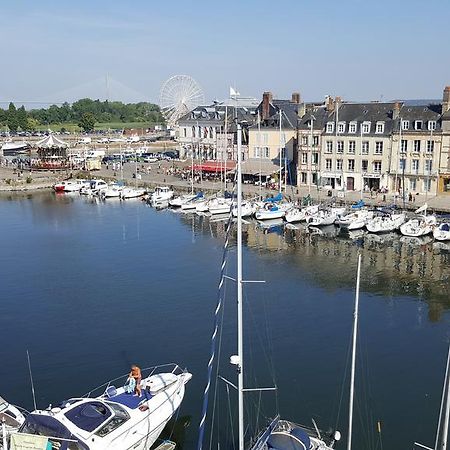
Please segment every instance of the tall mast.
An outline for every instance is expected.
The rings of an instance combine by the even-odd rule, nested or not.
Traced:
[[[347,450],[351,450],[352,444],[352,433],[353,417],[354,395],[355,369],[356,358],[357,336],[358,320],[359,298],[360,275],[361,267],[361,253],[358,256],[357,281],[356,288],[355,301],[354,312],[353,335],[352,357],[351,368],[350,392],[349,407],[349,420],[348,437],[348,441]]]
[[[258,112],[258,137],[257,141],[259,152],[260,171],[259,172],[259,193],[260,201],[262,198],[262,157],[261,136],[261,119],[259,109]]]
[[[237,198],[237,293],[238,315],[238,356],[239,360],[238,379],[238,399],[239,421],[239,450],[244,450],[244,400],[243,396],[244,392],[244,375],[243,352],[243,307],[242,302],[243,298],[242,291],[243,284],[242,277],[242,192],[241,153],[241,148],[242,132],[241,125],[237,123]]]
[[[444,398],[446,393],[446,402],[444,418],[441,445],[440,450],[447,450],[447,445],[449,425],[450,411],[450,394],[449,396],[450,388],[450,378],[449,373],[450,351],[450,347],[447,362],[447,370],[446,368],[447,377],[444,385],[443,398]]]
[[[226,165],[228,154],[228,134],[227,130],[228,126],[228,119],[227,104],[225,107],[225,146],[224,165],[224,184],[223,189],[225,193],[227,187],[226,176]]]
[[[280,108],[279,113],[279,147],[280,145],[279,154],[279,191],[281,194],[282,190],[282,111]]]

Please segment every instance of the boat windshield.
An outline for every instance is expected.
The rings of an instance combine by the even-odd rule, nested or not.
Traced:
[[[112,414],[109,408],[103,403],[96,401],[89,402],[78,405],[66,412],[65,415],[74,425],[83,430],[90,432],[95,430],[111,417]]]
[[[0,411],[2,411],[2,410],[7,408],[8,406],[8,402],[0,396]]]
[[[109,407],[113,410],[114,414],[113,418],[108,422],[101,428],[96,432],[96,435],[103,437],[116,429],[128,420],[130,417],[126,410],[119,405],[112,403],[108,402]]]
[[[61,450],[89,450],[89,447],[85,444],[81,442],[74,436],[70,432],[67,428],[56,419],[47,415],[29,414],[26,419],[20,430],[21,433],[44,436],[48,436],[53,448],[58,448]]]

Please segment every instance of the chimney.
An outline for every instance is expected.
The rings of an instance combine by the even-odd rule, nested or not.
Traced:
[[[293,94],[292,92],[292,97],[291,102],[295,104],[300,104],[301,97],[300,94],[301,93],[295,92]]]
[[[392,118],[395,120],[399,118],[401,105],[399,101],[395,102],[393,109]]]
[[[298,117],[301,118],[306,114],[306,103],[301,103],[298,109]]]
[[[267,120],[270,116],[270,105],[272,102],[272,93],[267,91],[263,93],[262,112],[262,120]]]
[[[328,95],[325,98],[325,103],[326,111],[329,112],[333,112],[334,110],[334,102],[332,97]]]
[[[450,110],[450,86],[446,86],[444,89],[443,96],[442,113],[444,113]]]
[[[341,106],[342,102],[342,98],[340,96],[336,96],[335,99],[335,108],[337,109]]]

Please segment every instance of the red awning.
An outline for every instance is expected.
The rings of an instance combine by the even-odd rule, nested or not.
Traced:
[[[219,162],[221,161],[212,161],[210,162],[206,162],[202,164],[196,164],[192,167],[195,171],[210,172],[219,172],[230,171],[235,169],[236,163],[233,161]]]

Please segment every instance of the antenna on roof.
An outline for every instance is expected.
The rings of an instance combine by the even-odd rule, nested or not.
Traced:
[[[37,409],[36,404],[35,392],[33,379],[32,374],[30,359],[28,348],[26,352],[27,354],[28,366],[30,378],[32,394],[33,398],[34,411],[35,410]]]

